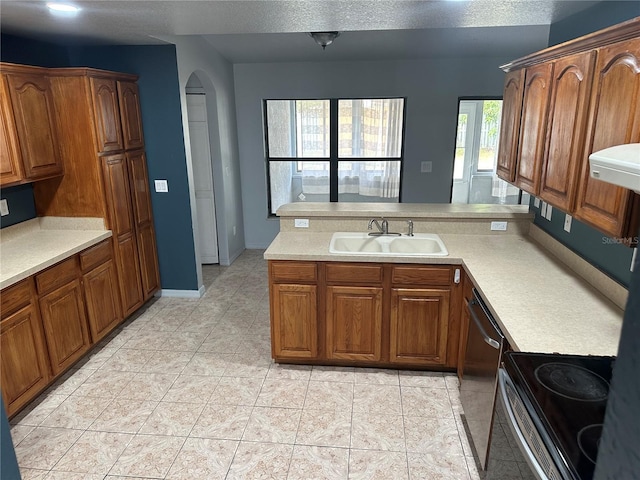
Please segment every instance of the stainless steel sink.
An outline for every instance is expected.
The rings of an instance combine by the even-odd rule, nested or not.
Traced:
[[[448,256],[448,251],[439,236],[434,234],[416,234],[412,236],[371,236],[366,233],[356,232],[335,232],[332,237],[329,248],[329,252],[334,254],[399,256]]]

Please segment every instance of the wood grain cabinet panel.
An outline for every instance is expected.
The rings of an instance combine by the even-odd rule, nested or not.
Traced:
[[[370,361],[380,361],[382,351],[382,307],[383,289],[379,287],[362,287],[328,286],[326,290],[327,303],[326,312],[327,358],[335,360]]]
[[[11,73],[6,75],[8,85],[20,155],[25,180],[35,180],[62,175],[64,171],[63,164],[58,143],[58,135],[56,130],[55,111],[49,79],[44,74],[26,73]]]
[[[91,337],[93,343],[97,342],[115,328],[121,321],[122,317],[117,275],[114,263],[110,258],[109,260],[83,275],[83,286],[86,304]]]
[[[53,374],[55,375],[63,371],[77,360],[89,349],[90,343],[84,304],[80,281],[77,279],[45,295],[40,297],[40,310]]]
[[[498,176],[508,182],[513,183],[515,179],[516,163],[518,146],[520,122],[524,87],[525,72],[524,68],[507,73],[505,78],[501,124],[501,128],[497,161],[497,172]]]
[[[9,92],[6,80],[6,75],[0,76],[0,185],[5,185],[14,184],[20,182],[24,176],[16,128],[9,96]]]
[[[547,143],[542,164],[542,170],[539,197],[566,212],[572,210],[576,191],[578,168],[583,154],[584,138],[595,56],[595,52],[586,52],[557,60],[554,64],[552,81],[549,120],[547,124]]]
[[[585,146],[580,167],[580,175],[575,217],[612,236],[621,236],[626,235],[629,221],[637,221],[629,215],[633,202],[633,193],[629,190],[591,178],[589,174],[588,156],[593,152],[615,145],[640,142],[640,39],[637,38],[598,49]]]
[[[527,68],[526,72],[523,102],[522,108],[515,184],[522,189],[534,195],[539,194],[539,188],[541,165],[545,145],[547,122],[547,118],[553,70],[553,63],[546,63]]]
[[[117,86],[119,103],[124,141],[124,146],[127,150],[144,148],[144,141],[140,106],[138,86],[135,82],[123,81],[118,81]]]
[[[25,405],[46,386],[50,379],[49,364],[40,321],[36,304],[30,304],[4,319],[0,323],[0,385],[8,416],[12,415]]]
[[[98,145],[98,153],[106,153],[124,150],[124,146],[119,109],[119,101],[116,80],[108,78],[91,77],[90,80],[93,102],[95,127]]]
[[[318,357],[318,346],[317,287],[313,285],[283,284],[273,284],[271,288],[271,317],[272,353],[275,359],[282,357],[304,359],[314,359]]]
[[[407,364],[442,365],[446,363],[449,316],[450,290],[446,289],[392,289],[391,305],[390,344],[390,359],[391,363]]]

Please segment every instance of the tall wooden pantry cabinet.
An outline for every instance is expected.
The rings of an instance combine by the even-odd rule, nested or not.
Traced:
[[[107,228],[113,231],[113,243],[122,304],[122,312],[125,318],[136,310],[160,288],[159,272],[148,179],[138,90],[136,76],[86,68],[49,70],[59,133],[63,140],[60,144],[65,164],[65,176],[34,184],[34,195],[38,216],[104,217]]]

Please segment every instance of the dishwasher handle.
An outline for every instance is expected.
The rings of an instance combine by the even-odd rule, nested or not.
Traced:
[[[501,343],[490,337],[486,332],[482,325],[480,320],[477,315],[473,307],[475,305],[482,307],[481,303],[475,298],[473,298],[468,301],[468,307],[470,315],[481,334],[485,343],[486,343],[493,348],[499,350],[501,349]]]

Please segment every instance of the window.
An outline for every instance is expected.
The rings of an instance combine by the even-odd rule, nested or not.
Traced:
[[[489,100],[460,100],[459,105],[453,176],[453,183],[451,203],[511,204],[528,203],[528,194],[524,194],[516,187],[498,178],[496,172],[497,155],[499,140],[502,100],[495,99]]]
[[[269,191],[269,212],[272,216],[280,206],[287,203],[305,201],[374,202],[399,202],[404,130],[404,98],[386,98],[378,99],[268,100],[264,101],[267,170]]]

